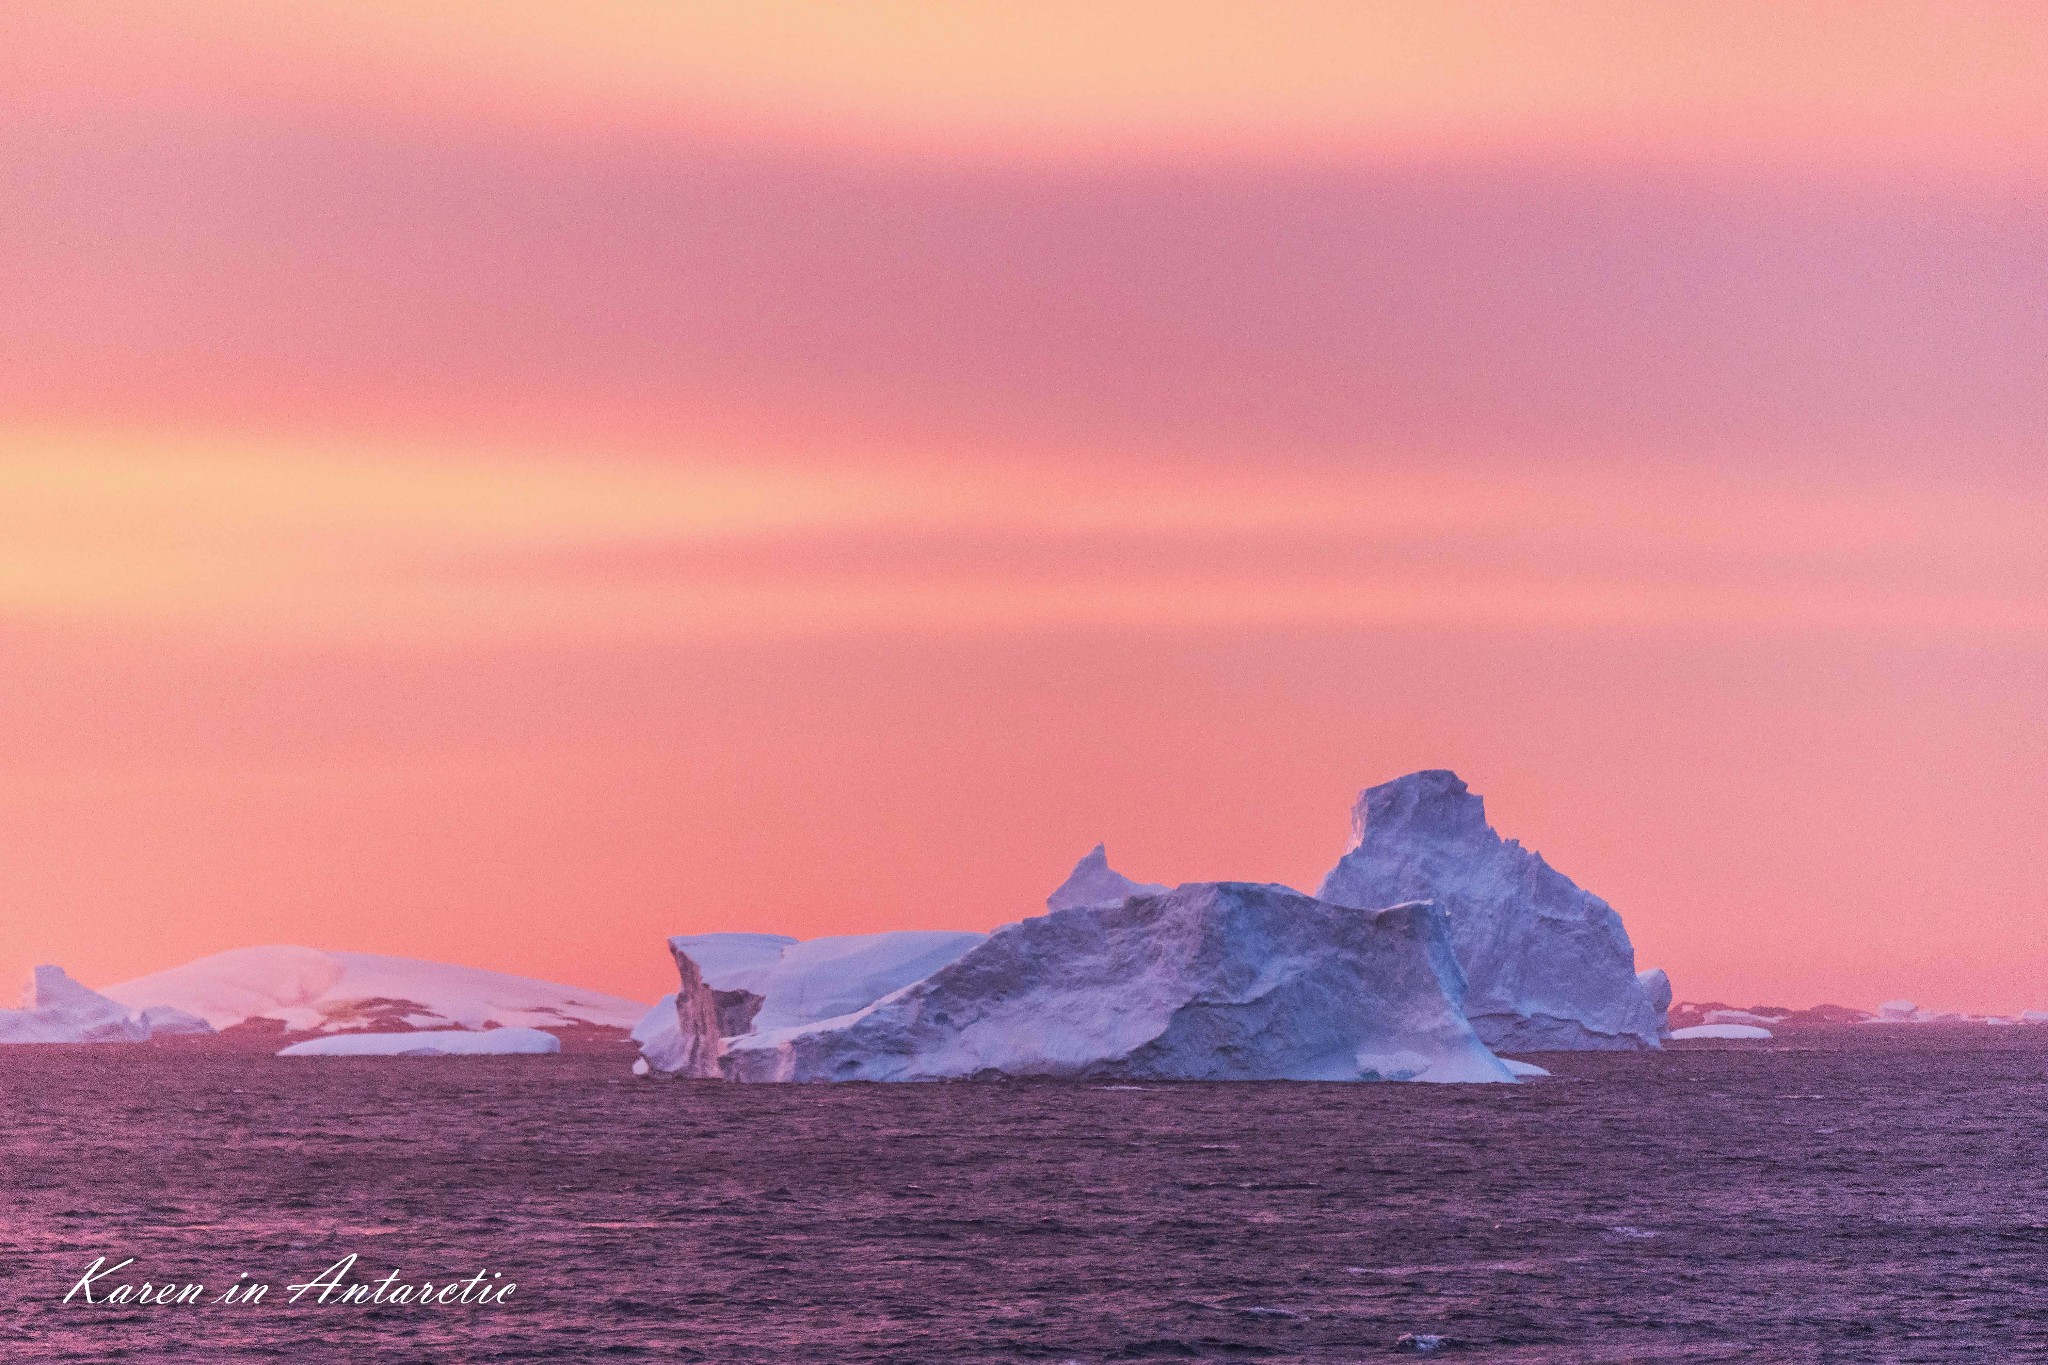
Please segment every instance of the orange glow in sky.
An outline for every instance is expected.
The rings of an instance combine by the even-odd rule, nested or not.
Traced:
[[[1356,789],[1418,767],[1456,767],[1516,836],[1623,911],[1639,952],[1692,1000],[2048,1008],[2048,690],[2048,20],[2038,6],[1899,4],[261,4],[22,9],[0,18],[0,976],[51,960],[98,985],[245,943],[288,942],[471,962],[650,998],[666,988],[664,934],[990,926],[1024,916],[1098,838],[1133,877],[1315,882],[1341,850]]]

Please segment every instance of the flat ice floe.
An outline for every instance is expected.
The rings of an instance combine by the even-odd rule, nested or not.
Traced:
[[[280,1050],[278,1057],[322,1056],[440,1056],[549,1054],[561,1051],[561,1041],[553,1035],[533,1028],[506,1027],[478,1030],[411,1031],[392,1033],[338,1033],[302,1041]]]
[[[1669,1036],[1674,1040],[1766,1040],[1775,1037],[1770,1029],[1754,1025],[1731,1023],[1712,1023],[1677,1029]]]
[[[400,957],[285,946],[268,946],[232,950],[106,988],[104,995],[131,1008],[171,1007],[221,1030],[251,1019],[276,1019],[292,1032],[385,1031],[483,1028],[493,1025],[532,1028],[584,1024],[629,1028],[646,1012],[646,1004],[571,986],[470,967]]]

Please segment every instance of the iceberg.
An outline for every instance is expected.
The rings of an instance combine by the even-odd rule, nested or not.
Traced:
[[[1098,843],[1092,851],[1079,860],[1067,879],[1047,897],[1046,904],[1050,911],[1116,905],[1134,894],[1163,894],[1170,889],[1162,885],[1136,882],[1113,870],[1107,862],[1105,845]]]
[[[1283,887],[1242,883],[1197,883],[1104,906],[1078,906],[1007,925],[928,975],[848,1015],[727,1039],[724,1074],[745,1081],[904,1081],[975,1077],[1063,1077],[1116,1080],[1407,1080],[1441,1082],[1513,1082],[1511,1071],[1487,1049],[1459,1009],[1460,980],[1444,912],[1429,904],[1406,904],[1367,911],[1327,904]]]
[[[1634,966],[1633,950],[1620,917],[1606,902],[1582,890],[1535,853],[1499,836],[1486,821],[1483,803],[1453,772],[1421,771],[1366,790],[1355,807],[1353,845],[1326,878],[1316,896],[1322,901],[1365,909],[1424,899],[1439,904],[1448,916],[1451,938],[1466,981],[1465,1010],[1479,1036],[1491,1047],[1509,1051],[1657,1048],[1664,1024]]]
[[[423,1056],[551,1054],[561,1051],[561,1041],[552,1034],[526,1027],[507,1027],[476,1030],[423,1030],[383,1033],[359,1032],[329,1034],[290,1045],[278,1052],[277,1056]]]
[[[0,1010],[0,1044],[25,1043],[90,1043],[147,1041],[151,1034],[151,1023],[133,1014],[126,1006],[73,980],[62,968],[50,965],[36,966],[28,998],[22,1009]]]
[[[898,931],[864,935],[832,936],[806,940],[759,934],[710,934],[671,937],[670,952],[689,956],[712,991],[727,994],[740,990],[761,998],[749,1022],[754,1030],[787,1028],[848,1014],[929,975],[985,941],[987,934],[959,931]]]
[[[483,1029],[494,1025],[541,1028],[586,1024],[628,1029],[647,1010],[645,1004],[565,985],[475,968],[400,957],[281,945],[231,950],[106,988],[105,995],[133,1009],[167,1008],[221,1030],[251,1019],[275,1019],[293,1032]]]

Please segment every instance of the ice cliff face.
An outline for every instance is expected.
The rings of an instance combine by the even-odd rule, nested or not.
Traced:
[[[1669,1014],[1673,999],[1672,986],[1667,973],[1661,968],[1644,970],[1638,973],[1638,981],[1661,1033],[1669,1033]]]
[[[1162,885],[1138,883],[1113,870],[1107,862],[1105,845],[1099,844],[1078,862],[1064,883],[1047,897],[1046,904],[1050,911],[1115,905],[1135,894],[1160,894],[1170,889]]]
[[[687,1079],[721,1078],[719,1059],[723,1049],[719,1024],[720,1008],[712,990],[705,983],[696,961],[672,940],[671,953],[679,975],[679,990],[656,1005],[635,1028],[630,1036],[641,1047],[641,1059],[635,1070],[641,1074],[651,1071]]]
[[[1429,905],[1404,905],[1360,913],[1274,886],[1214,882],[1125,899],[1114,905],[1072,907],[1005,927],[933,974],[849,1016],[728,1039],[725,1072],[734,1079],[759,1081],[920,1080],[983,1076],[1222,1080],[1233,1079],[1511,1081],[1510,1073],[1479,1039],[1456,1005],[1458,974],[1443,913]]]
[[[1637,978],[1630,941],[1618,913],[1514,841],[1503,841],[1486,822],[1482,800],[1450,771],[1418,772],[1364,791],[1354,811],[1355,843],[1326,878],[1317,895],[1323,900],[1364,909],[1424,899],[1442,906],[1466,984],[1464,1009],[1487,1044],[1506,1051],[1657,1047],[1663,1023]]]
[[[768,976],[780,962],[785,951],[799,942],[794,937],[755,933],[712,933],[672,937],[669,941],[672,951],[679,950],[688,954],[697,965],[706,984],[716,991],[743,990],[759,996]]]
[[[125,1005],[93,991],[72,979],[59,967],[46,965],[35,968],[29,1001],[19,1010],[0,1010],[0,1043],[89,1043],[146,1041],[152,1034],[151,1020],[131,1013]]]

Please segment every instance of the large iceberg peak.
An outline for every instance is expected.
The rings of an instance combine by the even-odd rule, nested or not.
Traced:
[[[1058,911],[1082,907],[1115,905],[1132,895],[1162,893],[1169,889],[1163,885],[1137,882],[1115,871],[1108,863],[1105,844],[1100,843],[1080,859],[1066,880],[1046,898],[1048,910]]]
[[[1354,811],[1354,844],[1326,877],[1317,894],[1324,901],[1367,909],[1416,900],[1436,901],[1449,917],[1452,942],[1468,983],[1465,1008],[1480,1036],[1494,1047],[1514,1050],[1657,1047],[1664,1024],[1636,973],[1631,943],[1619,915],[1603,900],[1585,891],[1518,842],[1503,840],[1486,821],[1483,801],[1450,771],[1430,769],[1365,790]]]
[[[1451,770],[1423,770],[1374,786],[1361,793],[1353,812],[1353,848],[1360,846],[1371,835],[1391,835],[1398,831],[1415,836],[1500,842],[1486,820],[1483,797],[1471,792],[1466,783]]]

